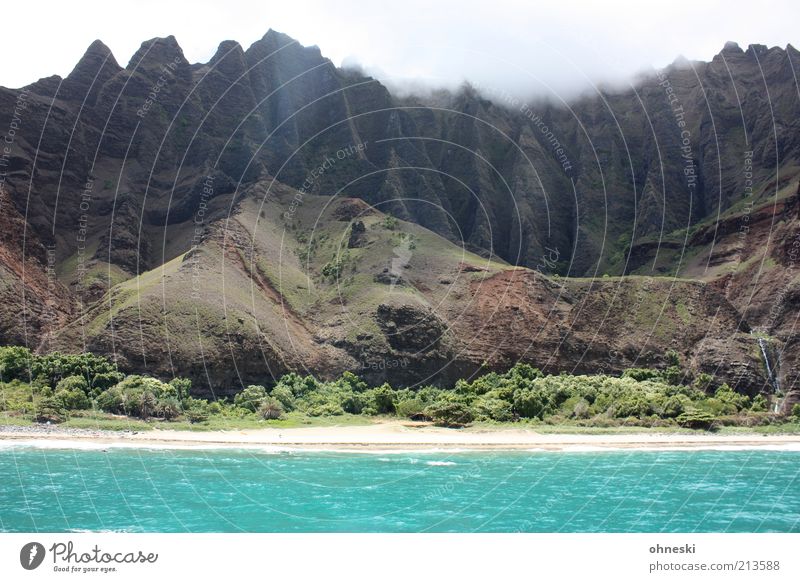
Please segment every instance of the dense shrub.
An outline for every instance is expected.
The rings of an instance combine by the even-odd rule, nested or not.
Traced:
[[[301,398],[307,394],[318,390],[320,386],[319,382],[312,376],[301,376],[295,373],[289,373],[282,376],[274,388],[273,392],[278,389],[288,389],[294,398]]]
[[[251,412],[256,412],[267,397],[267,391],[263,386],[257,385],[250,385],[239,393],[234,396],[234,404]]]
[[[472,422],[473,416],[468,406],[461,402],[455,401],[442,401],[428,406],[425,411],[425,415],[429,417],[439,426],[452,427],[461,427]]]
[[[168,397],[169,398],[164,398],[157,401],[154,412],[154,416],[168,420],[172,420],[180,416],[183,410],[181,402],[178,398]]]
[[[25,348],[0,347],[0,407],[55,423],[66,418],[68,411],[96,407],[102,411],[139,417],[170,420],[183,416],[190,422],[204,422],[211,415],[241,419],[256,416],[271,420],[292,412],[313,416],[394,414],[400,417],[432,420],[441,426],[463,426],[475,420],[505,422],[521,419],[534,423],[569,423],[582,426],[617,426],[627,424],[650,427],[678,425],[695,428],[711,428],[715,423],[753,426],[776,421],[767,410],[768,402],[763,394],[751,399],[705,373],[692,380],[680,367],[678,354],[667,354],[667,369],[658,370],[635,368],[625,371],[621,377],[605,376],[546,375],[527,364],[518,364],[504,373],[490,371],[472,380],[458,380],[452,389],[429,386],[418,389],[393,389],[388,383],[372,388],[358,376],[347,371],[334,381],[323,381],[293,373],[286,374],[270,389],[256,385],[246,387],[229,402],[210,402],[190,397],[191,381],[177,377],[166,383],[158,379],[139,375],[122,376],[108,360],[89,354],[51,354],[38,357]],[[800,403],[791,412],[800,420]]]
[[[744,410],[750,406],[750,399],[747,395],[734,392],[727,384],[723,384],[715,391],[715,397],[721,401],[733,405],[737,411]]]
[[[191,424],[195,424],[205,422],[209,419],[211,405],[206,401],[189,397],[184,404],[184,415]]]
[[[626,378],[630,378],[637,381],[654,380],[662,380],[662,375],[659,370],[644,368],[631,368],[623,371],[622,377]]]
[[[552,405],[549,397],[543,390],[533,389],[521,389],[514,392],[513,399],[513,409],[520,417],[529,418],[537,418],[541,419],[547,414],[552,413]]]
[[[688,428],[709,430],[712,427],[715,420],[715,417],[707,413],[699,411],[688,411],[678,416],[676,420],[679,425]]]
[[[85,378],[90,387],[104,389],[109,387],[108,382],[115,378],[117,373],[116,366],[103,357],[89,353],[73,354],[65,354],[54,352],[49,354],[40,356],[34,356],[31,365],[31,372],[33,377],[40,377],[52,387],[56,386],[61,379],[71,376],[81,376]]]
[[[258,411],[258,413],[261,418],[268,420],[278,419],[282,417],[284,413],[283,405],[276,398],[268,397],[261,402]]]
[[[32,369],[33,357],[29,349],[23,347],[13,346],[7,347],[0,347],[0,381],[7,382],[16,379],[24,381],[30,380],[32,373]]]
[[[125,414],[123,392],[117,386],[105,391],[98,396],[95,401],[96,404],[99,409],[113,414]]]
[[[427,418],[424,413],[426,405],[420,398],[410,398],[398,402],[396,406],[396,414],[400,417],[421,419],[422,417]]]
[[[396,404],[396,396],[395,391],[386,383],[379,387],[369,390],[366,394],[371,407],[375,410],[377,414],[391,414],[395,412]]]
[[[67,391],[78,390],[87,394],[89,391],[89,385],[84,376],[70,376],[59,381],[55,387],[56,391]]]
[[[63,422],[67,416],[67,411],[59,401],[52,397],[40,398],[36,405],[35,412],[35,421],[41,423],[51,423],[55,424]]]
[[[270,396],[279,401],[285,411],[289,412],[295,409],[295,398],[291,389],[287,386],[279,383],[270,392]]]
[[[480,420],[487,420],[501,422],[508,422],[513,420],[514,416],[511,402],[499,398],[493,397],[489,394],[479,398],[473,402],[472,410],[474,417]]]
[[[666,418],[676,418],[685,412],[687,404],[691,402],[688,397],[681,395],[673,395],[667,399],[662,410],[662,416]]]
[[[182,402],[190,397],[190,392],[192,384],[190,379],[177,377],[172,379],[169,383],[175,390],[177,400]]]
[[[66,410],[83,410],[91,408],[91,402],[85,392],[80,389],[68,389],[60,388],[56,390],[53,398]]]
[[[767,410],[767,400],[762,394],[758,394],[753,400],[750,409],[755,412],[763,412]]]

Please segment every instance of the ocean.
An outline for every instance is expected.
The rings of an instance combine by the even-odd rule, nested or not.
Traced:
[[[602,451],[571,452],[327,452],[232,449],[152,449],[144,448],[66,449],[11,445],[0,448],[0,532],[120,531],[127,532],[800,532],[800,452],[773,450]]]

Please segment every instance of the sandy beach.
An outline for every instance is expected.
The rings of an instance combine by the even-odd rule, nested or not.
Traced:
[[[155,430],[138,432],[77,429],[64,429],[56,427],[0,427],[0,444],[76,448],[134,447],[153,448],[270,448],[361,451],[410,450],[419,449],[478,450],[482,449],[564,451],[631,449],[643,450],[718,449],[737,449],[766,448],[786,450],[800,450],[800,435],[723,434],[705,433],[676,433],[642,432],[607,434],[578,433],[574,434],[541,433],[531,429],[500,428],[496,429],[480,428],[457,430],[435,427],[425,423],[389,421],[361,426],[338,426],[218,431],[199,431]]]

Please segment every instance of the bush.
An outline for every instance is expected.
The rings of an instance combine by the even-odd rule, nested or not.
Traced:
[[[665,382],[669,384],[677,386],[681,384],[685,377],[685,372],[679,367],[675,365],[669,367],[662,373],[662,377]]]
[[[700,373],[695,379],[693,383],[692,382],[692,387],[705,393],[710,392],[715,382],[714,377],[709,374],[705,373]]]
[[[643,368],[631,368],[624,371],[622,375],[623,378],[630,378],[639,382],[647,380],[658,380],[662,379],[662,372],[658,370]]]
[[[796,419],[800,419],[800,403],[797,403],[793,405],[791,412],[792,416],[796,418]]]
[[[551,404],[549,398],[542,391],[534,389],[522,389],[514,392],[513,401],[513,410],[521,417],[542,419],[547,413],[552,412]]]
[[[0,347],[0,381],[7,382],[16,379],[27,381],[31,380],[33,357],[29,349],[23,347],[13,346],[7,347]]]
[[[91,403],[88,397],[84,391],[80,389],[66,389],[60,388],[55,391],[54,399],[66,410],[83,410],[91,408]]]
[[[463,403],[455,401],[442,401],[428,406],[425,411],[425,415],[429,417],[439,426],[452,427],[462,427],[472,422],[473,416],[468,406]]]
[[[200,399],[196,399],[189,397],[185,403],[184,408],[184,415],[191,424],[195,424],[205,422],[208,420],[210,411],[210,406],[208,402]]]
[[[368,391],[367,396],[370,401],[371,399],[371,407],[375,410],[377,414],[391,414],[395,412],[396,405],[395,403],[396,395],[394,390],[388,384],[384,383],[383,385]]]
[[[618,418],[625,418],[632,417],[641,418],[650,415],[652,411],[651,405],[644,396],[640,394],[635,394],[619,400],[614,406],[614,415]]]
[[[680,425],[687,428],[709,430],[713,427],[715,417],[710,414],[704,412],[692,410],[685,412],[676,418],[676,422]]]
[[[317,417],[320,416],[336,416],[344,414],[344,411],[339,404],[332,402],[323,402],[311,406],[306,409],[306,414]]]
[[[414,418],[427,418],[424,413],[426,404],[416,397],[411,399],[402,400],[396,404],[395,412],[397,416],[413,419]]]
[[[190,395],[191,386],[192,386],[191,380],[184,378],[177,377],[172,379],[169,383],[175,390],[177,400],[181,402],[185,401]]]
[[[282,376],[273,389],[273,392],[281,388],[285,388],[290,391],[294,398],[301,398],[310,393],[317,391],[320,387],[320,383],[312,376],[301,376],[292,372]]]
[[[250,385],[241,392],[237,393],[234,398],[234,404],[251,412],[256,412],[260,407],[262,403],[267,397],[266,389],[262,386],[258,385]]]
[[[474,402],[472,409],[475,417],[481,420],[489,420],[499,422],[510,422],[514,417],[511,403],[501,399],[493,397],[481,397]]]
[[[90,387],[86,379],[82,376],[70,376],[59,381],[55,388],[57,392],[62,390],[67,391],[78,390],[88,395]]]
[[[763,412],[767,410],[767,401],[763,394],[758,394],[753,400],[751,405],[750,410],[754,412]]]
[[[519,378],[527,380],[533,380],[544,377],[544,375],[539,369],[523,363],[518,363],[505,375],[512,378]]]
[[[686,402],[689,398],[681,395],[676,395],[668,398],[665,403],[661,415],[665,418],[676,418],[685,412],[686,408]]]
[[[95,378],[99,375],[103,378],[107,378],[109,374],[117,373],[116,366],[103,357],[89,353],[73,354],[64,354],[58,352],[34,357],[31,368],[33,377],[41,377],[53,388],[61,379],[71,376],[83,376],[91,387],[95,387]]]
[[[63,422],[67,416],[67,412],[57,399],[50,397],[39,399],[35,409],[35,421],[41,423],[51,423],[55,424]]]
[[[106,412],[114,414],[125,414],[124,405],[125,403],[122,390],[117,386],[116,386],[98,395],[95,401],[98,408]]]
[[[172,420],[178,417],[182,412],[181,402],[176,398],[165,398],[158,401],[155,408],[154,415],[165,420]]]
[[[722,402],[733,405],[738,412],[749,407],[750,403],[750,399],[747,395],[738,393],[734,391],[725,383],[720,386],[715,392],[715,398]]]
[[[196,424],[205,422],[209,419],[209,415],[207,411],[195,409],[185,411],[184,415],[190,424]]]
[[[258,411],[260,417],[266,420],[272,420],[282,418],[284,411],[282,404],[276,398],[268,397],[261,402]]]
[[[285,411],[289,412],[295,409],[295,399],[290,388],[280,383],[274,387],[270,393],[270,395],[281,403]]]
[[[95,396],[101,392],[115,386],[125,378],[124,374],[116,371],[110,372],[96,373],[91,384],[92,392]]]

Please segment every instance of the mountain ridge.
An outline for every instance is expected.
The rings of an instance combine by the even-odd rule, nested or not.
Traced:
[[[35,240],[35,290],[52,280],[50,298],[23,308],[22,334],[6,323],[3,341],[74,350],[75,342],[116,356],[128,370],[152,366],[160,375],[183,370],[212,390],[228,391],[248,381],[303,367],[325,373],[382,359],[413,361],[412,367],[391,371],[405,382],[451,382],[487,365],[498,370],[521,358],[550,369],[619,371],[642,360],[662,366],[666,350],[677,349],[693,372],[713,371],[751,393],[768,384],[746,331],[763,326],[780,344],[794,345],[794,330],[751,310],[735,295],[747,282],[737,275],[726,288],[715,275],[681,257],[706,250],[708,240],[686,236],[687,246],[668,237],[738,209],[748,199],[763,204],[795,185],[800,175],[800,95],[794,73],[800,57],[795,49],[727,46],[711,62],[674,65],[628,89],[577,98],[566,108],[551,103],[493,100],[473,88],[438,93],[432,105],[415,96],[397,99],[379,81],[355,71],[337,68],[316,49],[271,30],[245,50],[237,41],[223,41],[208,63],[189,64],[174,36],[145,41],[123,69],[105,44],[95,40],[67,78],[49,77],[23,88],[31,98],[12,148],[4,186],[19,218],[9,220],[3,279],[9,302],[0,321],[19,321],[17,305],[30,283],[22,275],[28,252],[12,245],[15,240]],[[326,247],[326,261],[309,258],[320,249],[297,239],[297,230],[313,242],[314,220],[295,225],[293,217],[318,196],[365,203],[347,222],[331,216],[325,203],[315,203],[321,228],[343,240],[354,282],[371,306],[356,319],[370,330],[359,340],[323,306],[284,312],[286,290],[271,270],[284,270],[286,237],[292,238],[292,253],[306,253],[307,278],[326,294],[342,275],[338,248]],[[451,258],[454,246],[499,266],[479,273],[497,293],[508,289],[517,299],[506,307],[545,335],[542,348],[530,353],[500,340],[504,335],[525,342],[513,325],[523,325],[484,306],[475,317],[468,305],[484,301],[480,288],[459,288],[460,300],[432,291],[460,269],[452,259],[428,259],[437,277],[404,279],[401,269],[413,268],[415,252],[391,229],[366,230],[359,212],[397,217],[406,236],[424,236],[407,225],[419,224],[431,246]],[[195,319],[200,336],[213,340],[213,373],[188,352],[176,360],[154,342],[142,349],[131,347],[143,325],[157,338],[172,326],[191,333],[169,317],[169,293],[189,289],[182,261],[188,257],[213,257],[231,284],[206,305],[208,322]],[[617,311],[620,292],[641,307],[659,302],[669,314],[667,330],[659,316],[622,312],[645,327],[638,329],[615,317],[549,319],[544,305],[532,309],[529,295],[547,297],[557,313],[572,313],[559,295],[544,292],[554,274],[572,300]],[[253,289],[252,329],[238,331],[248,362],[240,374],[227,338],[226,292],[243,292]],[[135,294],[160,282],[164,314],[154,307],[144,321]],[[686,329],[711,307],[729,313],[702,337]],[[382,250],[386,273],[345,240],[359,241],[360,233]],[[8,126],[18,92],[0,88],[0,128]],[[253,216],[284,236],[262,239],[251,224]],[[652,278],[652,301],[634,279],[614,279],[630,273]],[[618,344],[620,328],[645,342],[641,349]],[[679,307],[670,284],[693,299]],[[261,256],[272,256],[273,266],[255,270]],[[429,346],[416,343],[415,333],[438,340]],[[601,277],[590,285],[563,276]],[[796,309],[788,292],[780,309]],[[796,219],[787,213],[785,232],[791,232]],[[410,303],[393,303],[399,288]],[[79,312],[82,325],[63,324]],[[671,96],[680,103],[682,115],[676,118]],[[376,383],[388,376],[366,370]],[[288,218],[260,215],[267,208]],[[679,281],[688,268],[693,284]],[[290,333],[275,326],[285,317]]]

